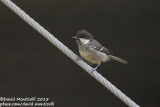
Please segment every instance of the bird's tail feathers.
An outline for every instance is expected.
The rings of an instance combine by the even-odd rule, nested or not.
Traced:
[[[118,57],[114,56],[111,55],[110,58],[116,61],[120,62],[124,64],[127,64],[128,62]]]

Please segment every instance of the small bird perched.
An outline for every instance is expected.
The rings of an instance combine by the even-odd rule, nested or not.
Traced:
[[[97,66],[96,67],[92,69],[92,71],[96,71],[98,67],[99,67],[102,62],[106,62],[112,60],[110,59],[118,61],[124,64],[125,64],[128,62],[118,57],[114,56],[113,55],[111,51],[101,45],[97,40],[93,39],[93,35],[85,30],[81,30],[77,32],[76,36],[72,37],[72,38],[76,39],[76,41],[78,45],[79,52],[81,56],[81,57],[77,59],[85,58],[84,59],[92,64],[97,64]]]

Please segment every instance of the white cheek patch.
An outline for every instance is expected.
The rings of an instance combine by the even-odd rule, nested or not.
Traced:
[[[82,38],[80,38],[80,42],[83,44],[86,44],[90,42],[90,40]]]

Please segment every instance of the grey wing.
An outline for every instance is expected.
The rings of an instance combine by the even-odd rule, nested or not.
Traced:
[[[98,41],[94,40],[93,40],[90,45],[92,48],[96,50],[107,54],[108,55],[113,55],[113,53],[108,49],[102,46]]]

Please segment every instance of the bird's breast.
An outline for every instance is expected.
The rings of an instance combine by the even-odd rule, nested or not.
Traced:
[[[109,59],[107,55],[104,53],[98,51],[92,50],[79,50],[80,55],[85,59],[90,62],[94,64],[101,64],[99,63],[104,62],[108,60]]]

